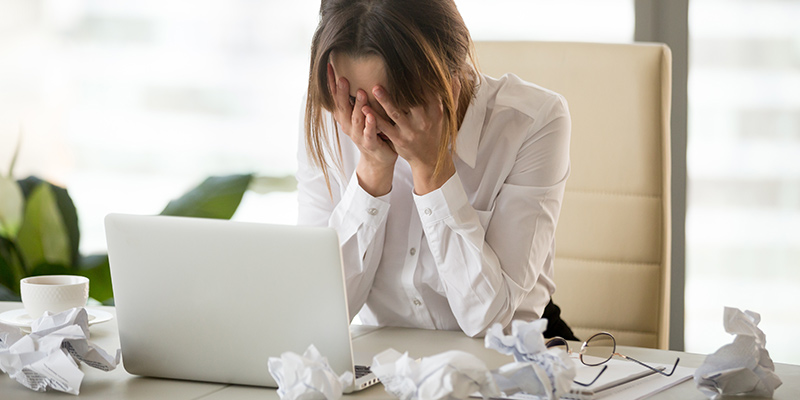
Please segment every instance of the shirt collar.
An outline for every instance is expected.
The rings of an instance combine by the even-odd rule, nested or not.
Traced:
[[[472,168],[475,167],[479,143],[485,117],[488,92],[486,85],[486,76],[480,76],[476,94],[468,107],[467,111],[456,139],[456,154],[460,159]]]

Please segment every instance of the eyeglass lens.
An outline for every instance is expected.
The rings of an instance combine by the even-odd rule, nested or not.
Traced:
[[[615,339],[609,333],[598,333],[589,338],[583,345],[580,358],[585,365],[594,366],[602,364],[608,361],[613,355],[615,351]]]
[[[560,337],[556,337],[551,339],[546,343],[546,347],[549,349],[550,348],[557,348],[563,350],[568,353],[569,353],[569,348],[568,344],[566,340]]]

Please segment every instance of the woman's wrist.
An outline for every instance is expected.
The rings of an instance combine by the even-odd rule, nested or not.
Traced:
[[[441,169],[438,174],[435,174],[435,166],[421,166],[414,168],[412,165],[412,173],[414,184],[414,192],[418,195],[425,195],[442,187],[455,173],[455,167],[450,157],[444,162],[442,164]]]
[[[380,197],[386,195],[391,191],[394,168],[394,165],[385,166],[387,165],[376,166],[362,160],[358,164],[356,168],[356,173],[358,182],[362,189],[374,197]]]

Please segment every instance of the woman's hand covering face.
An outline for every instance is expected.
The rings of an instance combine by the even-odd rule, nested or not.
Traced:
[[[369,163],[378,168],[393,166],[397,158],[397,154],[388,141],[381,139],[378,128],[372,117],[372,123],[368,122],[363,110],[368,104],[368,97],[366,92],[359,88],[354,88],[354,95],[351,95],[350,82],[342,74],[337,78],[332,65],[328,63],[328,75],[329,89],[333,97],[335,104],[333,115],[345,134],[354,142],[361,152],[362,158],[366,158]],[[351,64],[355,64],[354,60],[349,60]]]
[[[367,127],[371,129],[370,125],[374,124],[377,131],[383,133],[391,142],[398,155],[408,161],[413,171],[416,167],[433,169],[436,165],[442,132],[443,109],[441,99],[437,96],[428,95],[425,104],[411,108],[407,110],[402,110],[393,103],[385,88],[376,85],[372,90],[375,97],[387,114],[386,118],[382,117],[368,105],[363,106],[363,112],[366,116]]]
[[[424,104],[405,110],[395,105],[387,91],[386,67],[382,59],[376,56],[351,57],[333,53],[328,64],[328,78],[329,88],[335,103],[333,114],[337,122],[358,148],[361,154],[356,172],[363,189],[375,196],[390,192],[393,172],[398,155],[407,161],[411,167],[416,194],[425,194],[442,186],[455,172],[451,154],[446,151],[444,160],[439,160],[444,116],[441,96],[430,93],[426,95]],[[454,79],[453,95],[457,100],[460,90],[458,81]],[[433,175],[438,162],[442,168],[439,175]],[[370,89],[368,94],[363,88]]]

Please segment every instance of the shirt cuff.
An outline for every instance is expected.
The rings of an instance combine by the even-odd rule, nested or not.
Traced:
[[[357,174],[353,173],[347,188],[340,203],[347,205],[347,213],[364,224],[377,227],[381,222],[387,218],[390,206],[389,199],[391,192],[381,197],[374,197],[365,191],[358,182]]]
[[[422,222],[425,225],[443,220],[449,217],[454,217],[458,220],[464,220],[458,215],[470,210],[474,213],[466,194],[457,172],[441,186],[442,187],[424,195],[418,195],[414,192],[414,200]],[[470,218],[464,215],[462,217]]]

